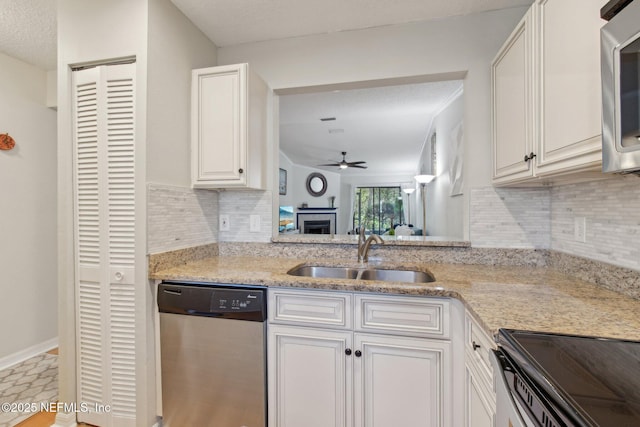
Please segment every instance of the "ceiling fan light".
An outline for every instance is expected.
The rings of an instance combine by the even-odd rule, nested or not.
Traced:
[[[349,166],[347,164],[341,163],[339,166],[340,169],[345,169]]]

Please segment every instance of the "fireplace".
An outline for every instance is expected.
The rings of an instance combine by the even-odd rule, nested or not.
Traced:
[[[297,215],[297,219],[298,229],[300,230],[300,234],[336,234],[336,213],[310,213],[306,212],[302,213],[298,212]]]
[[[330,234],[331,226],[331,220],[304,220],[304,229],[303,234]]]

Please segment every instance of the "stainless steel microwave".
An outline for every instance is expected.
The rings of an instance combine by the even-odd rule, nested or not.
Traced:
[[[610,21],[601,28],[601,61],[603,116],[602,126],[603,162],[603,172],[640,173],[640,0],[611,0],[601,10],[601,17]]]

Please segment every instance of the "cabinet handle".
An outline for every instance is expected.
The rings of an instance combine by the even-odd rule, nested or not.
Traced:
[[[362,352],[360,350],[356,350],[355,352],[355,356],[357,357],[361,357],[362,356]]]
[[[345,354],[348,356],[350,356],[352,354],[352,350],[348,348],[345,350]]]
[[[244,171],[241,167],[238,171],[241,175]]]
[[[477,349],[481,347],[481,346],[474,341],[472,343],[473,350],[476,351]]]
[[[536,156],[537,155],[532,152],[527,156],[526,154],[524,157],[524,161],[527,162],[530,160],[534,160],[532,159],[536,157]]]

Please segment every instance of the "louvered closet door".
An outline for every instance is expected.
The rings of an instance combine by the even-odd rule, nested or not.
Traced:
[[[78,404],[83,403],[90,411],[77,413],[79,421],[102,426],[135,426],[135,297],[134,278],[135,232],[135,197],[134,88],[135,64],[104,66],[74,72],[73,96],[75,181],[76,264]],[[109,405],[109,411],[100,410],[105,405]]]

